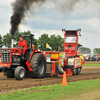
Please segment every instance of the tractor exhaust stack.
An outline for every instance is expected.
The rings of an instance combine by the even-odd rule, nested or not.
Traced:
[[[13,38],[11,41],[11,48],[13,48]]]

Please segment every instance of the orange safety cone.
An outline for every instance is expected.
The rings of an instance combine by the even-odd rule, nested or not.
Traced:
[[[67,86],[67,83],[66,72],[64,71],[62,83],[63,86]]]

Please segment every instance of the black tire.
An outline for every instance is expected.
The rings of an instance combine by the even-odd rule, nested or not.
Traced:
[[[77,73],[77,69],[75,67],[73,70],[73,75],[76,75]]]
[[[77,73],[75,74],[79,75],[81,71],[81,68],[77,68]]]
[[[6,77],[9,78],[14,78],[14,71],[13,70],[9,70],[5,72]]]
[[[25,71],[24,67],[20,66],[18,66],[15,70],[14,75],[16,80],[22,80],[23,79],[25,75]]]
[[[34,70],[30,73],[32,78],[44,78],[46,73],[46,63],[45,56],[41,53],[37,53],[33,55],[31,59],[31,62],[32,70]]]

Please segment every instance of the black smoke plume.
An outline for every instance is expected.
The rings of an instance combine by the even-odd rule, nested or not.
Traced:
[[[21,22],[25,16],[25,15],[27,12],[27,11],[31,9],[33,3],[39,4],[38,3],[38,2],[42,4],[42,3],[46,1],[44,0],[14,0],[11,5],[12,5],[13,9],[13,15],[11,17],[11,23],[10,21],[11,25],[11,31],[12,39],[13,39],[18,29],[18,27]]]
[[[10,20],[11,26],[11,31],[12,39],[13,39],[18,29],[19,24],[21,23],[25,16],[27,12],[28,11],[32,8],[33,13],[35,9],[39,9],[39,11],[44,10],[42,9],[43,7],[45,11],[46,7],[47,9],[49,5],[50,6],[49,11],[50,9],[52,10],[56,10],[56,11],[61,13],[62,15],[62,16],[66,14],[69,15],[69,13],[73,13],[71,12],[75,9],[75,5],[78,3],[79,3],[80,0],[61,0],[63,1],[59,0],[14,0],[11,5],[12,5],[13,9],[13,15],[11,17],[11,22]],[[34,7],[33,5],[34,3]]]

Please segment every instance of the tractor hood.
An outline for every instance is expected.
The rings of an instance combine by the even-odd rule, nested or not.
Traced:
[[[16,47],[18,48],[3,48],[1,49],[1,53],[22,53],[22,48]]]

